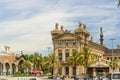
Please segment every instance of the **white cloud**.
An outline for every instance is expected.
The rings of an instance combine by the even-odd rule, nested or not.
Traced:
[[[102,1],[94,2],[88,1],[88,2],[81,0],[65,0],[54,1],[36,0],[31,0],[27,1],[23,0],[6,0],[5,2],[3,1],[1,2],[0,0],[0,3],[5,4],[7,5],[3,6],[2,6],[1,10],[0,17],[3,17],[0,20],[0,35],[1,41],[0,45],[3,45],[7,43],[10,43],[14,51],[21,50],[25,50],[29,51],[34,50],[45,50],[47,46],[52,46],[50,31],[54,29],[54,26],[56,22],[60,23],[60,25],[64,25],[65,27],[65,29],[70,29],[70,30],[75,28],[77,24],[77,21],[82,21],[82,22],[87,24],[88,31],[92,32],[97,31],[98,31],[98,33],[93,33],[94,37],[97,34],[98,37],[96,37],[97,40],[99,36],[99,27],[101,27],[102,26],[105,31],[104,30],[105,35],[111,35],[112,33],[119,32],[117,25],[119,24],[119,16],[120,11],[115,8],[117,7],[114,7],[116,2],[109,2],[108,4],[104,3],[103,4],[104,0]],[[94,3],[94,5],[90,5],[88,4],[93,4]],[[0,47],[4,47],[2,46],[0,46]]]

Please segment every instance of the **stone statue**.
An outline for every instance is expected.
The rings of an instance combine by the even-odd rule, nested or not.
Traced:
[[[61,31],[63,31],[63,25],[61,25]]]
[[[91,37],[91,41],[93,41],[93,37]]]
[[[86,24],[83,24],[83,29],[86,29]]]
[[[78,24],[79,22],[79,27],[82,27],[82,24],[79,20]]]
[[[58,29],[59,24],[57,22],[55,25],[55,29]]]

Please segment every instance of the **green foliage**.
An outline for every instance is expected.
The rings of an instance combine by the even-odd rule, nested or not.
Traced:
[[[89,47],[88,46],[84,46],[81,53],[79,54],[81,55],[79,59],[80,60],[80,64],[83,65],[86,70],[86,73],[85,73],[87,76],[87,71],[89,70],[87,70],[89,66],[90,66],[95,63],[96,63],[96,62],[98,59],[97,54],[93,53],[91,53],[91,51]]]
[[[31,71],[31,64],[29,60],[27,60],[23,62],[21,66],[24,70],[26,70],[27,73],[30,69]]]
[[[74,66],[78,66],[80,64],[79,59],[79,54],[81,54],[77,51],[75,49],[72,53],[72,55],[67,58],[67,61],[69,65]]]
[[[20,72],[15,72],[14,75],[14,77],[21,77],[32,76],[31,74],[23,74]]]
[[[119,65],[118,64],[118,60],[114,59],[111,59],[111,61],[109,65],[112,69],[114,71]]]
[[[87,71],[88,67],[95,63],[96,62],[98,58],[96,54],[92,53],[91,52],[90,48],[87,46],[83,47],[83,48],[81,52],[76,51],[76,50],[72,52],[72,55],[67,58],[67,63],[68,61],[69,65],[73,66],[77,66],[80,65],[84,66],[84,67],[86,70],[86,74],[87,76]]]
[[[61,65],[59,61],[58,62],[58,57],[54,54],[56,53],[51,53],[53,54],[49,54],[47,58],[46,56],[46,65],[49,70],[51,70],[51,74],[53,77],[53,73],[54,69],[61,67]]]
[[[14,75],[16,77],[21,76],[21,72],[15,72]]]

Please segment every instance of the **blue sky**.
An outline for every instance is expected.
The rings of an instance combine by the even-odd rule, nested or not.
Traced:
[[[56,22],[65,27],[63,28],[73,31],[73,29],[77,28],[78,26],[78,21],[82,21],[81,22],[86,24],[87,25],[87,29],[91,34],[95,42],[99,43],[99,27],[103,27],[104,36],[105,38],[104,43],[107,47],[111,48],[111,43],[110,38],[114,38],[116,39],[114,42],[114,46],[115,48],[117,44],[120,44],[120,17],[120,8],[117,7],[117,4],[118,0],[0,0],[0,49],[3,50],[4,44],[5,46],[8,42],[11,47],[11,50],[15,52],[18,51],[26,51],[29,53],[36,51],[47,54],[47,47],[52,47],[52,43],[51,38],[50,31],[54,29],[54,26]]]

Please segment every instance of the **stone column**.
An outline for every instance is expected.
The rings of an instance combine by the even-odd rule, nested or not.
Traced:
[[[62,76],[65,75],[65,68],[66,67],[62,66]]]
[[[73,55],[72,54],[72,48],[70,48],[69,52],[69,56]]]
[[[11,76],[12,74],[12,69],[13,71],[12,66],[13,65],[10,65],[9,72]]]
[[[109,67],[109,73],[112,72],[112,69],[113,68]]]
[[[58,47],[56,50],[55,48],[55,53],[57,57],[58,55]]]
[[[62,52],[62,61],[65,61],[65,49],[63,49]]]
[[[97,69],[93,68],[93,76],[96,76],[96,70]]]
[[[71,77],[73,72],[72,70],[72,66],[69,66],[69,77]]]
[[[18,65],[16,65],[16,71],[14,72],[18,72]]]
[[[79,66],[76,66],[76,75],[79,75]]]
[[[6,70],[4,62],[3,65],[3,75],[6,75]]]

